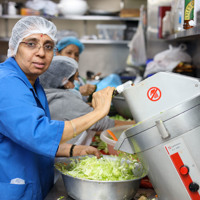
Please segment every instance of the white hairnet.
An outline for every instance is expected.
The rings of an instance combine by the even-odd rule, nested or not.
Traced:
[[[53,23],[42,17],[36,16],[26,16],[28,17],[24,17],[17,22],[13,28],[12,31],[11,37],[9,41],[9,47],[7,55],[9,57],[15,56],[19,45],[22,40],[26,37],[32,34],[40,33],[48,35],[56,44],[56,37],[57,29],[55,25]]]
[[[78,69],[78,63],[73,59],[69,57],[63,56],[54,56],[50,65],[47,71],[40,75],[39,80],[40,78],[40,84],[45,88],[57,88],[61,87],[65,84],[67,83],[68,79],[72,77],[76,72]],[[63,82],[64,78],[66,80],[65,83]]]

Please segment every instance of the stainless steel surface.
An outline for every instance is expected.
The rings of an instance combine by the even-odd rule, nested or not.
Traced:
[[[198,36],[199,38],[200,32],[200,26],[195,26],[197,27],[194,27],[190,29],[178,32],[178,33],[170,35],[167,39],[167,40],[182,39],[186,39],[184,40],[188,39],[192,39],[196,36]]]
[[[45,198],[44,200],[59,200],[60,197],[60,200],[75,200],[69,196],[68,195],[64,186],[63,180],[61,175],[54,185],[48,194]],[[153,200],[155,196],[155,191],[153,189],[139,188],[139,189],[134,199],[132,200],[137,200],[139,199],[141,195],[146,194],[149,200],[151,199]],[[95,189],[98,190],[98,188]]]
[[[124,97],[122,97],[124,96],[120,94],[118,95],[113,97],[112,102],[114,107],[119,114],[127,119],[133,119],[133,117],[131,113],[128,105]]]
[[[124,131],[115,147],[120,150],[130,152],[130,151],[138,153],[138,156],[148,172],[148,175],[158,196],[158,199],[165,200],[175,200],[179,199],[184,200],[198,199],[199,191],[193,192],[189,189],[190,182],[200,185],[200,132],[200,95],[183,103],[143,122],[139,123],[134,127]],[[163,138],[155,122],[161,120],[164,124],[166,129],[169,134],[169,137]],[[181,165],[186,165],[190,172],[186,175],[182,175],[179,170]],[[176,154],[177,151],[181,159],[172,157]],[[132,147],[132,149],[126,149],[128,142]],[[187,179],[189,175],[190,179]],[[173,153],[171,154],[170,149]]]
[[[98,181],[75,178],[71,176],[62,174],[63,179],[66,190],[68,193],[68,195],[75,199],[80,200],[90,200],[88,199],[97,200],[120,200],[127,199],[125,200],[133,199],[139,188],[141,178],[136,179],[132,180],[122,181]],[[67,163],[71,162],[69,158],[64,161]],[[111,157],[109,156],[104,156],[107,157]]]
[[[114,44],[118,45],[118,44],[122,45],[126,45],[131,41],[125,40],[118,40],[120,41],[114,40],[107,40],[93,39],[91,40],[81,39],[81,42],[84,44],[109,44],[116,45]]]
[[[89,20],[96,21],[94,20],[103,21],[137,21],[140,19],[137,17],[122,17],[124,18],[117,16],[102,16],[94,15],[96,16],[90,15],[79,16],[77,15],[78,16],[68,15],[70,16],[62,17],[45,17],[48,19],[53,19],[70,20]],[[18,15],[11,16],[9,15],[2,15],[4,16],[0,16],[0,19],[20,19],[24,16]]]
[[[115,146],[115,149],[118,149],[122,151],[134,153],[139,153],[147,150],[181,135],[187,132],[200,126],[200,96],[179,105],[162,113],[151,118],[143,122],[136,124],[137,125],[126,130],[122,133]],[[160,120],[164,123],[170,137],[163,138],[156,124],[156,120]],[[130,148],[131,146],[131,150],[126,148]]]
[[[165,150],[165,145],[168,145],[168,142],[166,142],[153,148],[143,152],[139,154],[145,162],[146,160],[146,165],[149,169],[148,177],[149,177],[158,196],[158,200],[179,200],[177,199],[186,200],[191,200],[191,199],[187,192],[188,184],[185,188],[180,178],[179,174],[177,173],[176,169],[170,160],[168,155]],[[192,171],[196,170],[199,172],[200,167],[199,156],[200,158],[200,127],[192,130],[170,141],[173,142],[179,139],[183,139],[184,142],[190,153],[190,157],[193,158],[193,162],[184,162],[184,164],[188,166],[190,171],[188,175],[192,175]],[[191,182],[195,182],[200,185],[199,177],[199,173],[197,173],[196,173],[195,178],[192,178]],[[192,199],[196,200],[195,198]]]

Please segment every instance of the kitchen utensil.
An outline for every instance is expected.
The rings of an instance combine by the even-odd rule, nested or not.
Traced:
[[[115,135],[112,131],[108,129],[107,131],[111,137],[112,137],[114,141],[118,141],[118,140]]]
[[[125,199],[128,200],[133,199],[139,187],[142,177],[133,180],[119,181],[98,181],[75,178],[69,175],[66,175],[62,174],[63,181],[68,195],[75,199],[83,200],[87,200],[91,199],[94,200],[121,200]],[[80,157],[76,157],[68,159],[64,158],[57,159],[56,163],[57,162],[64,162],[68,164],[72,161],[70,160],[73,159],[82,158]],[[111,157],[113,156],[108,156],[104,155],[107,159],[116,159]]]
[[[100,139],[107,144],[108,152],[111,155],[117,155],[119,154],[117,150],[114,149],[114,147],[116,143],[116,141],[111,138],[109,132],[108,134],[107,130],[103,130],[105,131],[102,131],[100,135]],[[118,139],[122,133],[122,132],[131,127],[133,126],[131,125],[125,125],[121,126],[115,127],[108,129],[113,132],[117,139],[118,141]]]
[[[137,122],[136,126],[130,128],[124,131],[118,139],[114,149],[130,153],[136,153],[148,172],[148,176],[158,196],[158,199],[167,200],[177,200],[177,198],[183,200],[196,200],[200,199],[200,193],[199,189],[200,181],[200,122],[200,84],[198,79],[172,73],[162,72],[148,78],[123,92],[134,118]]]
[[[120,94],[116,96],[113,96],[112,101],[113,106],[118,113],[120,115],[127,119],[133,119],[133,117],[131,113],[130,109],[126,100],[123,95],[124,94]]]

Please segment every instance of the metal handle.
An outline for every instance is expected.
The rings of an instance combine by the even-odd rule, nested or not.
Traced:
[[[163,139],[165,139],[169,137],[170,135],[165,126],[162,120],[157,120],[159,121],[155,121],[157,127],[160,134]]]

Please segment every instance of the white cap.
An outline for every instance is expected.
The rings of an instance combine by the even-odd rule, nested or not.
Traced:
[[[15,56],[18,49],[18,47],[21,41],[26,37],[32,34],[34,34],[39,33],[48,35],[54,42],[55,44],[56,42],[56,37],[57,29],[55,25],[53,23],[42,17],[36,16],[26,16],[28,17],[24,17],[17,22],[13,28],[12,31],[11,37],[9,41],[9,47],[7,55],[9,57]]]

